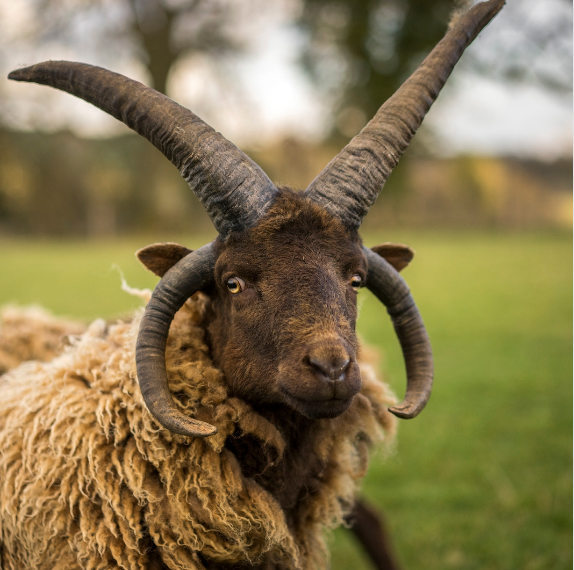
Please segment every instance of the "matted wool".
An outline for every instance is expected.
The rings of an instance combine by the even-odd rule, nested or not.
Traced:
[[[55,318],[43,308],[35,306],[23,308],[15,306],[5,306],[0,311],[0,376],[25,361],[32,360],[49,361],[62,351],[68,343],[69,336],[82,334],[87,329],[83,323],[63,318]]]
[[[171,569],[202,569],[207,564],[230,564],[246,561],[270,560],[287,569],[318,570],[328,566],[324,530],[341,525],[352,507],[361,478],[365,475],[370,448],[376,443],[393,440],[395,421],[386,408],[396,402],[391,392],[376,377],[372,364],[361,363],[363,387],[347,411],[335,419],[317,421],[314,451],[322,466],[317,490],[297,511],[296,520],[289,526],[279,504],[272,495],[252,479],[243,475],[237,458],[225,446],[226,439],[239,433],[260,441],[262,455],[280,459],[286,445],[279,431],[242,400],[228,396],[225,380],[210,358],[202,324],[208,299],[197,293],[177,314],[170,331],[166,352],[168,380],[178,408],[185,414],[213,424],[220,431],[207,439],[181,437],[162,428],[145,408],[137,381],[135,365],[135,343],[141,312],[130,322],[107,323],[96,319],[80,337],[71,337],[70,345],[51,362],[26,362],[0,378],[0,566],[5,570],[21,569],[147,569],[153,552]]]

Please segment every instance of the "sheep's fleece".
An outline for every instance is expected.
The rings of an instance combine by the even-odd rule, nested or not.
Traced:
[[[237,459],[224,445],[227,438],[246,433],[260,442],[262,455],[278,460],[286,445],[280,433],[244,401],[228,396],[222,375],[210,359],[201,324],[209,300],[198,293],[179,311],[172,325],[166,352],[170,388],[181,411],[217,426],[219,433],[206,439],[177,436],[159,426],[143,404],[136,377],[134,349],[141,312],[131,321],[108,324],[102,320],[94,321],[81,336],[73,337],[60,355],[49,362],[26,362],[0,377],[0,569],[147,569],[150,551],[158,553],[169,569],[202,569],[208,562],[218,564],[267,558],[287,569],[322,569],[328,567],[324,530],[340,525],[352,505],[358,484],[366,470],[369,448],[376,442],[392,440],[395,423],[387,408],[395,399],[376,377],[372,365],[361,363],[363,387],[348,410],[336,419],[318,421],[315,454],[323,460],[318,492],[307,498],[293,525],[289,526],[277,501],[252,479],[243,476]],[[22,323],[34,322],[39,334],[60,335],[67,330],[76,334],[78,326],[37,312],[19,314],[15,309],[0,329],[0,353],[11,345],[6,339],[22,329]]]

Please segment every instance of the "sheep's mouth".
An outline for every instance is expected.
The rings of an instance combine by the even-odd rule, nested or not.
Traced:
[[[281,386],[281,392],[287,404],[296,411],[300,413],[304,416],[310,419],[329,419],[337,417],[347,410],[353,401],[354,395],[349,398],[345,399],[332,398],[324,400],[316,400],[302,399],[295,396]]]

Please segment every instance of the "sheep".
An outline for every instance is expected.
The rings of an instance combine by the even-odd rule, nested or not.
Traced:
[[[52,359],[63,350],[69,335],[79,335],[85,331],[85,327],[82,323],[65,319],[55,319],[48,313],[40,307],[29,307],[23,310],[13,306],[6,306],[0,312],[0,376],[24,361],[34,360],[47,361]]]
[[[207,211],[219,234],[215,241],[193,252],[177,244],[155,244],[139,251],[139,259],[161,278],[144,311],[130,322],[110,325],[97,320],[73,345],[49,363],[25,363],[0,379],[0,504],[1,561],[6,568],[222,568],[297,569],[326,568],[327,559],[322,530],[342,523],[353,508],[359,480],[365,472],[369,447],[395,430],[390,414],[407,419],[420,414],[430,396],[433,374],[431,344],[414,300],[398,272],[413,256],[408,247],[386,244],[370,249],[363,246],[357,230],[465,48],[503,6],[503,0],[488,0],[463,14],[412,76],[302,194],[275,186],[255,163],[191,112],[143,85],[103,69],[70,62],[47,62],[12,72],[8,78],[50,85],[85,99],[118,118],[154,144],[176,165]],[[355,331],[357,291],[365,285],[386,305],[403,349],[407,373],[407,391],[403,402],[393,406],[392,397],[361,360]],[[357,520],[356,531],[368,548],[372,547],[363,524]]]
[[[145,408],[135,378],[134,345],[139,321],[109,325],[98,320],[61,355],[49,363],[29,363],[4,376],[0,442],[12,472],[2,472],[2,480],[22,490],[15,506],[2,493],[4,558],[5,568],[59,568],[90,567],[90,558],[97,554],[101,568],[121,567],[146,568],[154,548],[149,542],[151,537],[161,535],[161,559],[170,567],[195,568],[194,550],[221,564],[256,558],[263,553],[288,561],[287,567],[323,567],[322,519],[340,523],[353,500],[357,482],[366,469],[366,446],[381,439],[381,427],[392,433],[393,424],[385,406],[394,402],[368,366],[363,368],[363,388],[348,412],[337,418],[337,425],[324,422],[322,433],[315,434],[312,453],[328,457],[319,482],[315,483],[315,499],[298,515],[306,521],[297,538],[292,535],[276,500],[256,480],[266,475],[248,474],[248,469],[257,470],[256,460],[267,463],[268,476],[277,477],[283,467],[276,463],[288,444],[279,430],[239,398],[229,397],[221,371],[211,362],[202,324],[210,300],[196,296],[179,311],[172,325],[167,349],[169,382],[182,411],[210,420],[219,430],[214,437],[192,440],[160,429]],[[236,460],[242,445],[258,451],[249,464],[239,469]],[[178,524],[167,526],[162,517],[165,501]],[[42,527],[66,529],[47,543]],[[184,474],[174,467],[189,462],[196,468]],[[26,468],[26,447],[34,450],[33,464]],[[35,541],[23,553],[19,547],[26,536]],[[17,426],[35,426],[18,435]],[[154,486],[154,475],[165,484]],[[35,481],[27,481],[33,468]],[[39,505],[38,496],[46,497]]]

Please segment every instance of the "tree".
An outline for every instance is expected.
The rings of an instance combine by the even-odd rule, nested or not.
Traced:
[[[217,68],[217,63],[236,58],[269,23],[265,16],[272,12],[282,12],[291,16],[305,37],[302,61],[325,101],[335,109],[334,132],[348,139],[400,85],[444,34],[454,6],[469,2],[465,0],[92,0],[11,0],[26,15],[2,30],[3,15],[0,10],[0,55],[19,53],[54,43],[72,47],[75,56],[116,69],[120,60],[139,61],[146,67],[154,88],[166,93],[169,74],[182,59],[199,54],[210,59],[210,69]],[[559,91],[570,91],[572,80],[572,3],[568,0],[522,0],[510,1],[496,20],[496,30],[480,51],[474,45],[463,61],[467,68],[505,80],[534,82]],[[218,78],[235,87],[228,68]]]
[[[452,0],[305,0],[305,8],[299,22],[308,39],[303,62],[318,86],[330,96],[339,112],[334,127],[334,134],[347,138],[355,134],[380,106],[402,83],[444,34],[455,5]],[[550,0],[544,3],[522,0],[508,3],[496,20],[496,32],[490,35],[488,44],[480,49],[471,49],[462,64],[474,71],[508,81],[529,81],[556,91],[572,91],[572,3],[568,0]],[[465,9],[459,1],[458,9]]]
[[[12,133],[0,131],[4,147],[18,151],[12,162],[0,154],[0,215],[7,228],[56,235],[81,235],[100,236],[155,227],[167,227],[174,231],[200,226],[205,215],[184,182],[153,146],[136,137],[122,137],[109,141],[89,141],[63,133],[53,135]],[[185,57],[198,54],[210,58],[212,64],[243,51],[249,43],[249,24],[262,0],[164,0],[14,0],[13,13],[0,4],[0,57],[5,76],[10,69],[50,58],[72,59],[89,62],[123,72],[127,62],[141,62],[150,74],[145,81],[164,93],[169,89],[168,78],[175,65]],[[58,121],[59,108],[47,104],[46,98],[59,94],[42,91],[38,106],[29,100],[21,106],[21,92],[3,100],[2,114],[8,124],[62,129],[62,125],[72,125],[64,114],[70,110],[65,106]],[[29,174],[25,202],[14,200],[14,164]],[[79,117],[88,116],[90,109],[83,104]],[[0,91],[15,86],[4,80],[0,85]],[[27,140],[28,152],[17,142]],[[57,115],[52,123],[49,115]],[[8,17],[3,19],[3,9]]]
[[[242,33],[242,25],[255,7],[257,0],[240,3],[229,0],[97,0],[92,2],[51,0],[26,0],[27,9],[31,16],[23,32],[15,36],[13,40],[40,46],[55,42],[86,50],[93,49],[95,53],[105,51],[109,56],[117,58],[134,57],[140,60],[147,68],[152,79],[154,88],[165,93],[169,72],[179,58],[196,53],[206,54],[216,58],[241,51],[248,40]]]

